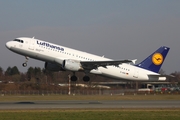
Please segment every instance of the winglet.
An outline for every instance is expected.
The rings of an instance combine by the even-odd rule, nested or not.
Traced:
[[[136,59],[132,60],[131,60],[134,65],[137,60],[138,59]]]

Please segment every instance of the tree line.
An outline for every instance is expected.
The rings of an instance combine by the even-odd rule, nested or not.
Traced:
[[[1,66],[0,69],[0,81],[3,82],[9,82],[9,81],[18,83],[21,82],[30,81],[35,83],[39,82],[43,83],[58,82],[56,81],[61,82],[63,81],[61,80],[67,78],[66,74],[67,75],[68,73],[67,72],[63,74],[60,72],[54,72],[43,69],[42,69],[39,67],[29,67],[27,70],[27,72],[23,73],[19,71],[19,69],[15,66],[13,67],[9,67],[4,71]]]
[[[3,82],[7,83],[8,82],[20,83],[29,81],[29,82],[33,83],[44,84],[49,84],[54,83],[52,84],[64,83],[68,83],[69,78],[67,77],[70,75],[72,75],[72,72],[65,71],[55,72],[50,71],[43,68],[37,67],[29,67],[25,73],[20,72],[18,68],[15,66],[13,67],[9,67],[4,71],[1,66],[0,69],[0,81]],[[110,81],[110,79],[103,77],[92,75],[91,74],[89,75],[92,79],[92,81],[96,79],[98,79],[98,81]],[[76,72],[77,77],[78,75],[78,81],[76,82],[84,82],[80,79],[82,79],[84,75],[84,73],[80,72]]]
[[[65,71],[55,72],[50,71],[43,68],[43,69],[39,67],[29,67],[25,73],[20,72],[18,68],[15,66],[13,67],[9,67],[4,71],[1,66],[0,69],[0,92],[7,91],[14,91],[21,90],[25,91],[30,90],[54,90],[67,89],[67,87],[60,87],[58,84],[62,83],[67,84],[69,83],[69,75],[72,75],[72,72]],[[78,81],[76,82],[72,82],[71,81],[72,85],[76,83],[78,84],[79,83],[87,84],[91,85],[91,82],[98,81],[109,81],[111,80],[107,78],[94,75],[88,75],[91,77],[91,81],[87,83],[85,83],[82,79],[84,75],[84,73],[80,72],[76,72],[76,74],[78,77]],[[11,84],[12,83],[14,84]]]
[[[19,83],[23,82],[30,81],[33,83],[51,84],[52,83],[56,84],[61,83],[67,83],[68,81],[68,75],[71,74],[72,76],[72,72],[62,71],[64,72],[54,72],[47,70],[43,68],[37,67],[29,67],[25,73],[20,72],[18,68],[15,66],[13,67],[9,67],[4,71],[1,66],[0,69],[0,81],[3,82],[7,82],[11,81],[12,82]],[[107,77],[102,77],[90,74],[91,80],[92,81],[111,81],[114,79],[105,78]],[[170,81],[175,82],[179,82],[180,84],[180,72],[174,71],[176,72],[174,72],[170,74],[176,77],[170,79]],[[76,74],[79,78],[79,80],[76,82],[84,82],[81,79],[84,75],[84,73],[80,72],[76,72]],[[165,71],[161,70],[160,69],[161,74],[165,74]]]

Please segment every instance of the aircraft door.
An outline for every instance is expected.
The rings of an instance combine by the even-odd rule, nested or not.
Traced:
[[[29,48],[30,50],[34,50],[35,40],[33,40],[33,39],[29,41]]]
[[[138,78],[139,72],[136,68],[134,71],[134,75],[133,76],[134,78]]]

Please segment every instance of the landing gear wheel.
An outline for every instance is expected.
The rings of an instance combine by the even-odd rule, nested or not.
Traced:
[[[70,79],[72,80],[70,81],[77,81],[77,77],[74,75],[73,76],[72,75]]]
[[[88,76],[84,76],[83,79],[84,82],[89,82],[90,81],[90,77]]]
[[[25,67],[27,66],[27,63],[23,63],[22,66]]]

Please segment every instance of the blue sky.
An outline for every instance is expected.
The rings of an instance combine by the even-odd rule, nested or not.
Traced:
[[[116,60],[121,59],[138,59],[137,63],[141,61],[161,46],[165,45],[171,48],[162,68],[167,74],[176,71],[180,71],[178,64],[180,60],[179,46],[180,44],[180,0],[104,0],[34,0],[28,1],[30,0],[0,0],[0,51],[1,57],[0,65],[5,71],[8,66],[17,66],[22,72],[26,72],[26,68],[24,68],[20,65],[25,61],[24,57],[11,52],[4,47],[5,43],[18,37],[33,37],[65,46],[99,55],[105,55],[105,57],[111,58]],[[37,61],[31,59],[28,64],[30,66],[34,66],[43,67],[44,62]]]

